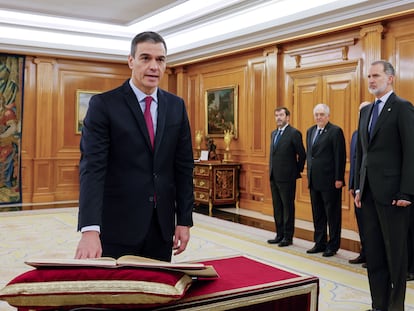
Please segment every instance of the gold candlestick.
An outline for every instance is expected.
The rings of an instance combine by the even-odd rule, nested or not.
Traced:
[[[200,158],[201,154],[201,143],[203,139],[203,131],[201,130],[196,130],[195,138],[196,150],[195,158]]]
[[[231,157],[230,146],[232,140],[234,136],[232,130],[224,130],[224,140],[225,148],[223,162],[229,162],[231,161]]]

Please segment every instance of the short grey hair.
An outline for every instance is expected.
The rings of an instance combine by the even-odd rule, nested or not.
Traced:
[[[329,106],[323,103],[320,103],[316,105],[313,110],[313,114],[315,114],[316,109],[321,108],[324,110],[325,114],[329,116],[330,114],[330,110]]]
[[[378,60],[371,63],[372,67],[374,65],[381,64],[383,65],[384,71],[387,75],[395,76],[395,70],[393,66],[390,62],[383,60]]]

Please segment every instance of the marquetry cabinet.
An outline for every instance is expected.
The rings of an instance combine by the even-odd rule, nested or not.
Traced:
[[[208,205],[209,209],[209,215],[212,215],[212,210],[215,205],[234,205],[239,209],[239,177],[240,163],[214,162],[204,161],[206,162],[199,162],[195,163],[194,174],[193,178],[194,188],[195,203]]]

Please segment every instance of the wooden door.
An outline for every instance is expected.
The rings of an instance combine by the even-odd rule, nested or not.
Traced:
[[[359,101],[359,63],[355,62],[353,67],[348,64],[343,67],[339,66],[330,68],[332,70],[320,70],[320,68],[315,68],[312,70],[296,71],[293,73],[289,73],[291,84],[293,109],[295,124],[292,125],[299,129],[302,133],[305,146],[306,132],[308,128],[314,125],[313,114],[313,109],[316,104],[321,103],[327,104],[330,108],[330,122],[340,126],[344,132],[347,149],[347,159],[345,179],[346,184],[348,184],[349,174],[349,148],[351,136],[357,125]],[[296,218],[309,221],[312,221],[312,213],[310,203],[310,198],[305,168],[301,178],[298,182],[296,197]],[[354,214],[353,203],[347,186],[343,188],[342,203],[342,217],[343,221],[342,228],[354,230],[357,228]]]

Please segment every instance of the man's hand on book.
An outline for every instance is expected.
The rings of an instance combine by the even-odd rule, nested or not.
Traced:
[[[102,249],[101,242],[99,236],[99,232],[95,231],[86,231],[84,232],[83,232],[76,251],[75,258],[78,259],[97,258],[101,257],[102,253]]]
[[[177,225],[175,231],[175,233],[173,243],[173,250],[175,250],[174,255],[177,255],[181,253],[185,250],[190,238],[190,228],[187,226],[183,226]]]

